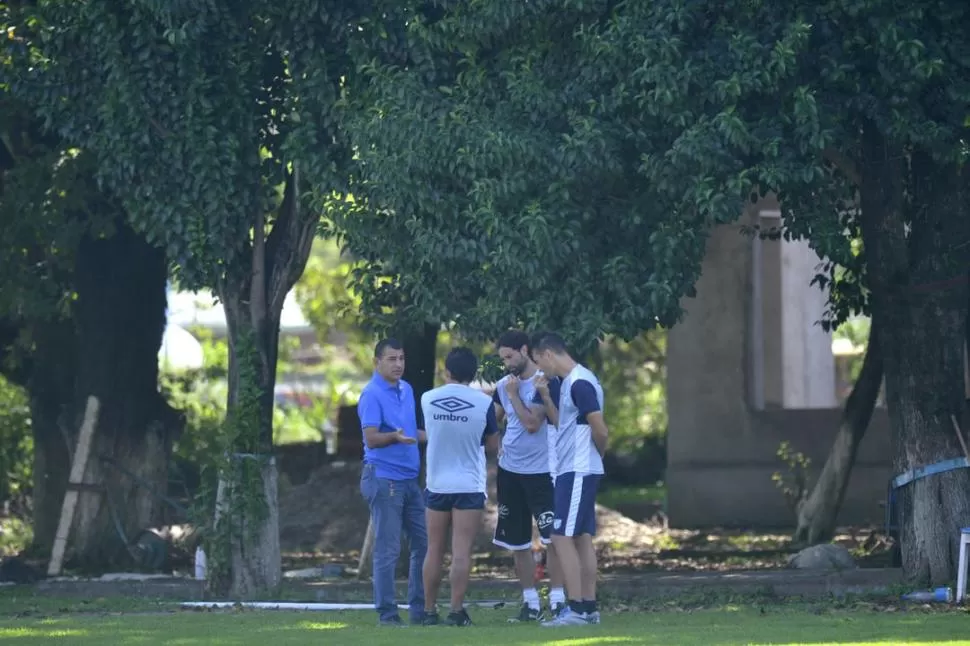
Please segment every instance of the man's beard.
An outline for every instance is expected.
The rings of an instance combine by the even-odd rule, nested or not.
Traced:
[[[526,363],[519,364],[521,365],[510,367],[510,373],[514,376],[518,377],[523,373],[526,367]]]

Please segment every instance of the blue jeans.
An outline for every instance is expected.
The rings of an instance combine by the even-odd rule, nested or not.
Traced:
[[[397,616],[398,610],[395,595],[395,570],[400,551],[402,529],[407,533],[410,551],[408,594],[409,615],[412,622],[423,617],[425,600],[422,570],[427,549],[427,531],[425,521],[425,506],[422,492],[417,479],[398,481],[376,477],[373,465],[364,464],[359,488],[369,506],[374,532],[373,557],[373,586],[375,607],[382,620]]]

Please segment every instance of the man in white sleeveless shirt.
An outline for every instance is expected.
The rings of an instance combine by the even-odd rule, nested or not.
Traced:
[[[532,344],[532,356],[545,375],[562,379],[559,402],[555,449],[554,519],[551,537],[564,575],[568,600],[567,606],[556,618],[542,624],[546,626],[586,625],[599,623],[600,617],[596,604],[597,563],[593,540],[596,530],[595,498],[604,470],[602,456],[607,448],[608,430],[603,417],[604,396],[602,387],[593,373],[571,356],[563,339],[557,334],[548,332],[537,335]]]
[[[463,605],[470,573],[472,543],[482,523],[486,497],[486,447],[494,454],[497,450],[499,437],[494,408],[490,396],[469,386],[478,372],[478,360],[471,350],[459,347],[452,349],[445,360],[446,384],[425,393],[421,400],[427,438],[426,471],[426,518],[428,544],[423,573],[425,592],[425,626],[438,624],[436,605],[448,526],[452,525],[452,562],[450,571],[451,599],[450,612],[444,623],[455,626],[466,626],[472,623]]]

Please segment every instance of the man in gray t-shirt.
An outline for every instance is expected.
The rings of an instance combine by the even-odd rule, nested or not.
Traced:
[[[493,398],[499,424],[504,418],[506,425],[502,441],[497,480],[498,518],[492,542],[513,552],[517,574],[523,590],[523,603],[519,616],[512,621],[536,621],[544,618],[535,583],[535,565],[531,555],[533,518],[539,531],[541,543],[550,548],[553,519],[553,487],[550,470],[546,417],[543,405],[536,403],[536,378],[541,375],[529,354],[529,337],[524,332],[511,330],[502,334],[496,344],[500,358],[509,373],[498,382]],[[548,560],[551,588],[549,601],[554,613],[565,600],[558,564],[550,550]]]

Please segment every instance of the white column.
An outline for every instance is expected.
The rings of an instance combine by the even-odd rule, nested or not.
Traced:
[[[820,323],[825,311],[828,295],[816,285],[811,285],[811,281],[821,268],[821,260],[805,241],[782,242],[781,255],[781,299],[782,346],[784,371],[783,388],[784,408],[831,408],[837,406],[835,387],[835,363],[831,348],[831,335],[823,330]]]

